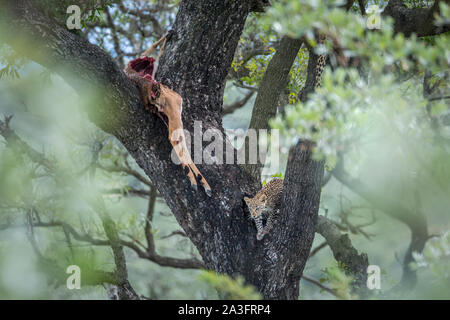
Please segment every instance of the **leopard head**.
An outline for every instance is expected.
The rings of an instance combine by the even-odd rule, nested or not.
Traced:
[[[266,195],[262,194],[262,195],[252,198],[244,197],[244,201],[245,201],[250,211],[251,217],[254,219],[258,218],[266,208],[266,202],[267,198]]]

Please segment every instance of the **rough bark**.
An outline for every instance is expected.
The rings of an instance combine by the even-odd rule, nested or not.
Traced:
[[[101,94],[95,106],[88,109],[88,117],[102,129],[118,138],[149,177],[172,211],[178,222],[199,251],[207,268],[230,275],[240,274],[267,298],[284,298],[295,299],[298,295],[298,283],[308,256],[314,233],[320,194],[320,182],[323,166],[311,160],[309,148],[299,147],[292,151],[286,175],[286,186],[283,211],[279,227],[261,242],[256,241],[256,230],[248,216],[243,200],[244,195],[253,195],[260,185],[238,165],[197,165],[214,190],[211,198],[201,191],[193,191],[180,166],[172,162],[170,157],[171,147],[167,138],[167,130],[161,120],[145,111],[138,91],[109,56],[100,49],[66,30],[41,13],[30,0],[6,0],[1,3],[1,12],[8,14],[1,27],[11,36],[5,40],[20,52],[21,44],[25,43],[33,48],[25,53],[28,57],[64,77],[73,88],[81,93],[87,87]],[[248,13],[253,9],[249,1],[184,0],[180,5],[174,28],[174,34],[162,58],[157,79],[171,87],[183,97],[183,121],[186,129],[192,132],[194,120],[202,120],[203,130],[214,127],[222,132],[221,119],[223,93],[227,74]]]
[[[323,161],[312,160],[312,144],[307,141],[301,141],[290,150],[285,176],[283,191],[283,199],[280,217],[272,232],[270,240],[265,243],[267,269],[273,273],[267,281],[265,285],[269,287],[273,298],[280,297],[287,299],[298,299],[298,286],[305,264],[308,259],[316,228],[324,167]],[[279,285],[283,283],[290,286]],[[260,277],[265,276],[261,273]]]
[[[269,129],[269,119],[275,116],[278,106],[278,100],[280,95],[289,83],[289,73],[303,41],[299,39],[294,39],[287,36],[284,36],[281,41],[278,49],[269,63],[266,71],[259,87],[249,127],[253,129]]]

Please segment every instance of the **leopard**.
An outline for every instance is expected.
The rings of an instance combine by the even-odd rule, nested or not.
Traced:
[[[281,203],[283,187],[283,179],[275,178],[269,182],[258,192],[257,192],[253,198],[244,197],[244,200],[249,209],[251,218],[255,223],[257,230],[257,239],[258,241],[263,239],[265,235],[269,233],[273,226],[281,207]],[[264,221],[266,221],[265,226]]]

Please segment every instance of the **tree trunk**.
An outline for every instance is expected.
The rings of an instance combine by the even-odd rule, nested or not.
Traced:
[[[197,248],[207,268],[233,276],[239,274],[258,289],[266,299],[294,299],[298,298],[299,282],[313,240],[319,204],[321,179],[323,172],[323,163],[312,161],[309,143],[300,143],[291,150],[286,176],[281,216],[272,232],[261,241],[256,241],[256,229],[248,217],[248,212],[243,200],[244,195],[251,196],[260,188],[260,184],[247,174],[241,166],[232,164],[197,165],[213,189],[212,197],[208,197],[203,190],[194,191],[181,167],[170,160],[171,148],[166,127],[158,117],[145,111],[138,91],[109,56],[100,49],[62,27],[41,13],[31,0],[3,0],[0,11],[8,14],[1,27],[11,36],[6,39],[11,46],[20,50],[21,44],[26,43],[33,46],[26,54],[29,58],[58,73],[76,90],[82,91],[86,87],[95,89],[101,95],[96,105],[88,109],[89,118],[102,129],[118,138],[149,177],[165,200],[180,225]],[[194,121],[201,121],[203,130],[214,128],[222,132],[221,115],[225,80],[248,13],[255,7],[255,1],[216,0],[182,0],[174,27],[174,34],[162,58],[157,78],[183,96],[183,120],[185,128],[193,133]]]

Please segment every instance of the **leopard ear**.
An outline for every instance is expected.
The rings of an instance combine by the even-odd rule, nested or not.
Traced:
[[[249,203],[251,199],[247,197],[244,197],[244,201],[248,204]]]
[[[266,202],[267,198],[268,197],[264,194],[263,193],[260,197],[260,201],[264,203]]]

